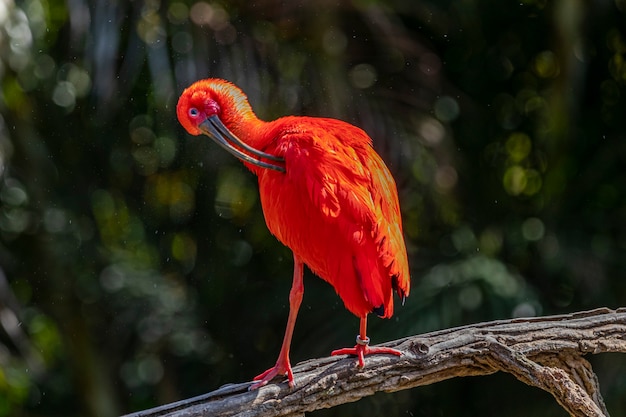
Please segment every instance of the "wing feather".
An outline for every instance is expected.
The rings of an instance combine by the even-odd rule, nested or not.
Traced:
[[[404,243],[398,199],[395,183],[387,167],[371,146],[371,140],[363,131],[345,123],[328,119],[310,119],[324,121],[323,128],[309,125],[307,129],[287,132],[281,141],[287,168],[287,176],[295,183],[305,185],[307,197],[314,209],[318,211],[328,224],[332,224],[343,238],[351,245],[350,258],[340,258],[339,253],[346,253],[345,248],[338,248],[335,261],[342,263],[330,268],[332,275],[346,274],[346,264],[353,268],[364,298],[373,310],[387,318],[393,313],[392,286],[402,298],[409,294],[409,277],[406,251]],[[342,291],[343,276],[321,276],[333,285],[349,308],[350,290]],[[331,246],[338,242],[326,242]]]

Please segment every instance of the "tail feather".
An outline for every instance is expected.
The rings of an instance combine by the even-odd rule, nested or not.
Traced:
[[[353,258],[353,265],[355,273],[365,299],[371,306],[371,311],[381,317],[387,318],[393,316],[393,302],[391,285],[391,281],[388,276],[386,269],[380,265],[379,260],[375,253],[366,249],[370,248],[363,248],[364,250]]]

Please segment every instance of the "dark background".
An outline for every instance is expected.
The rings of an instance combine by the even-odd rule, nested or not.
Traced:
[[[626,303],[626,170],[626,4],[623,0],[293,1],[86,1],[4,0],[0,2],[0,350],[0,416],[113,416],[208,392],[226,383],[246,381],[275,363],[287,316],[293,258],[265,229],[255,178],[235,159],[205,138],[188,137],[175,120],[176,97],[193,81],[210,76],[229,78],[245,91],[259,117],[269,120],[286,114],[331,116],[365,128],[397,180],[412,274],[412,294],[391,320],[370,319],[370,336],[376,342],[484,320],[563,313]],[[460,379],[393,394],[381,394],[311,416],[567,416],[548,394],[517,382],[511,375]],[[293,341],[292,362],[326,355],[334,349],[353,344],[359,320],[346,311],[331,287],[306,272],[304,299]],[[592,357],[610,413],[626,415],[626,361],[620,354]]]

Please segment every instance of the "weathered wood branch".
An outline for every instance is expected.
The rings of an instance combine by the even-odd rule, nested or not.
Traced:
[[[443,330],[393,341],[386,344],[402,351],[402,356],[376,355],[367,358],[365,368],[359,370],[354,357],[331,357],[305,361],[293,367],[297,387],[291,389],[281,380],[255,391],[247,391],[249,383],[228,385],[202,396],[127,415],[126,417],[195,417],[204,416],[227,417],[303,416],[307,412],[355,401],[379,391],[392,392],[430,384],[456,377],[486,375],[501,371],[509,373],[521,381],[551,393],[562,407],[573,416],[609,416],[601,396],[597,378],[584,355],[608,352],[626,352],[626,307],[617,310],[601,309],[567,315],[497,321]]]

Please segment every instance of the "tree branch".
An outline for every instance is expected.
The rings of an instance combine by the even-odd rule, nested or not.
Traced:
[[[538,387],[552,394],[561,406],[572,416],[608,416],[599,388],[597,377],[583,355],[607,352],[626,352],[626,308],[611,310],[605,308],[566,315],[496,321],[438,331],[393,341],[385,345],[401,350],[403,356],[377,355],[368,357],[364,368],[359,370],[354,357],[329,357],[302,362],[293,367],[296,387],[290,390],[283,380],[254,391],[247,391],[249,383],[227,385],[208,394],[128,415],[125,417],[195,417],[204,416],[227,417],[303,416],[307,412],[355,401],[379,391],[392,392],[430,384],[456,377],[486,375],[501,371],[509,373],[526,384]]]

